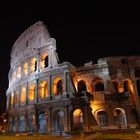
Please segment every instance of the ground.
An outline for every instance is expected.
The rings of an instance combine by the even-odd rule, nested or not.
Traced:
[[[23,136],[12,136],[2,135],[0,136],[0,140],[47,140],[45,139],[52,140],[61,140],[59,139],[64,140],[140,140],[140,135],[138,134],[107,134],[97,133],[95,134],[84,135],[78,134],[80,135],[64,136],[49,136],[51,135],[47,136],[25,136],[27,135]]]

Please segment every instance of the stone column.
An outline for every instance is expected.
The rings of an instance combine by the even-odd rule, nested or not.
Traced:
[[[48,96],[50,97],[48,97],[51,101],[52,97],[52,82],[51,75],[49,75],[48,84]]]
[[[52,114],[52,110],[53,109],[49,108],[48,115],[48,133],[51,133],[52,131],[52,123],[53,119]]]
[[[11,105],[10,96],[10,92],[7,97],[6,108],[6,110],[10,110],[11,109]]]
[[[138,119],[139,123],[140,126],[140,106],[139,108],[140,104],[140,101],[138,96],[138,92],[136,84],[136,81],[133,81],[133,85],[134,93],[135,103],[138,116],[139,121]]]
[[[136,123],[134,115],[132,113],[131,108],[128,104],[125,108],[125,112],[127,121],[127,126],[130,127],[130,125],[134,124],[133,125]]]
[[[16,133],[18,133],[19,129],[19,118],[18,114],[16,114],[15,119],[15,125]]]
[[[57,64],[58,63],[57,60],[58,62],[56,54],[56,48],[54,46],[50,46],[50,50],[48,52],[48,56],[49,62],[48,66],[51,68]]]
[[[64,131],[67,132],[68,132],[69,124],[68,126],[69,122],[68,112],[68,108],[66,106],[64,110],[65,114],[64,117],[65,115],[64,126]]]
[[[26,84],[26,99],[25,104],[28,105],[29,100],[28,95],[29,95],[28,82]]]
[[[67,109],[68,113],[67,111],[68,119],[68,131],[72,131],[72,125],[73,117],[71,113],[73,108],[72,106],[68,106]]]
[[[21,80],[23,76],[24,78],[24,64],[22,62],[21,69],[21,78],[20,78]]]
[[[136,82],[137,82],[135,76],[134,71],[135,70],[131,68],[130,71],[130,77],[132,81],[134,92],[134,96],[136,108],[138,116],[138,122],[140,126],[140,106],[139,108],[140,104],[140,99],[139,101],[140,97],[138,95],[137,85]]]
[[[38,50],[37,59],[37,73],[40,72],[40,52]]]
[[[31,73],[30,68],[31,63],[31,59],[29,59],[28,62],[28,75]]]
[[[66,87],[68,86],[67,79],[68,70],[64,71],[63,86],[63,95],[67,95],[68,88]]]
[[[113,103],[107,103],[106,110],[108,118],[108,126],[110,129],[114,129],[115,126],[116,128],[113,114],[113,109],[111,104]]]
[[[38,103],[39,102],[38,91],[39,84],[38,79],[36,79],[36,83],[35,94],[35,103]]]

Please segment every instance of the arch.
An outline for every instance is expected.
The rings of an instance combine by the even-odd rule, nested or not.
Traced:
[[[22,103],[24,103],[26,100],[26,89],[27,88],[23,87],[21,88],[20,101]]]
[[[113,110],[113,114],[115,123],[118,127],[119,128],[121,128],[123,126],[127,126],[127,122],[125,110],[121,108],[116,108]]]
[[[100,91],[104,91],[105,90],[104,83],[103,79],[99,77],[96,77],[92,82],[93,87],[93,91],[97,92]]]
[[[104,110],[106,109],[99,109],[95,111],[95,117],[97,122],[99,126],[108,126],[108,116],[106,111]]]
[[[47,52],[46,54],[45,52],[41,54],[40,67],[42,69],[48,67],[48,57]]]
[[[86,82],[84,80],[80,80],[77,85],[78,92],[81,93],[83,91],[87,91]]]
[[[28,63],[25,62],[23,68],[24,75],[27,75],[28,73]]]
[[[98,124],[101,126],[108,126],[108,116],[106,112],[104,111],[99,111],[97,112],[97,116]]]
[[[35,99],[35,91],[36,87],[34,83],[33,83],[29,85],[29,100],[32,101]]]
[[[139,78],[136,82],[138,94],[139,98],[140,96],[140,80]]]
[[[76,130],[83,130],[83,114],[81,109],[75,109],[73,112],[72,119],[73,117],[73,129]]]
[[[46,81],[41,81],[39,85],[39,97],[42,98],[46,98],[48,95],[48,85]]]
[[[21,78],[21,66],[19,66],[17,70],[17,78]]]
[[[96,89],[94,90],[98,92],[99,91],[104,91],[105,90],[104,85],[105,84],[101,81],[97,81],[99,82],[95,82],[94,88]]]
[[[39,133],[46,133],[47,131],[48,118],[48,114],[45,112],[41,112],[39,115]]]
[[[54,96],[55,95],[62,95],[63,93],[63,82],[61,77],[56,77],[53,81],[53,88],[52,88]]]
[[[30,63],[30,71],[31,73],[36,71],[37,69],[37,59],[36,58],[32,58],[32,59]]]
[[[53,131],[63,131],[64,129],[64,112],[60,110],[56,110],[53,114]]]

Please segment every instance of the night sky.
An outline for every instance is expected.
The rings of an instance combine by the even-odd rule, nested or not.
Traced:
[[[1,102],[0,111],[5,110],[5,103],[6,99],[5,94],[8,87],[8,72],[10,68],[10,52],[13,45],[16,40],[26,29],[39,20],[43,21],[45,25],[46,24],[51,37],[56,39],[57,51],[60,61],[60,62],[67,61],[71,63],[76,66],[80,66],[87,62],[92,60],[94,64],[98,58],[110,56],[129,55],[140,55],[140,39],[139,8],[137,3],[124,3],[119,0],[115,1],[115,0],[113,2],[101,1],[90,3],[81,2],[73,3],[68,2],[56,4],[53,1],[52,3],[48,2],[46,4],[41,2],[35,3],[31,5],[19,3],[18,2],[19,6],[14,6],[7,7],[4,11],[0,9],[0,80],[0,104]],[[5,10],[9,10],[6,15]]]

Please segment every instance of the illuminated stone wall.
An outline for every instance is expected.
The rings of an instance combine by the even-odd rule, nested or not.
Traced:
[[[80,131],[90,132],[101,129],[107,129],[134,128],[138,127],[140,112],[139,103],[140,93],[140,56],[131,56],[129,57],[123,56],[102,58],[98,60],[97,64],[92,64],[92,60],[81,67],[77,67],[77,68],[68,62],[59,63],[59,61],[56,50],[56,42],[54,38],[51,38],[47,29],[43,22],[39,21],[24,31],[14,44],[11,53],[11,65],[8,76],[9,80],[9,86],[7,90],[7,110],[9,114],[9,125],[8,132],[17,133],[29,132],[32,133],[52,133]]]

